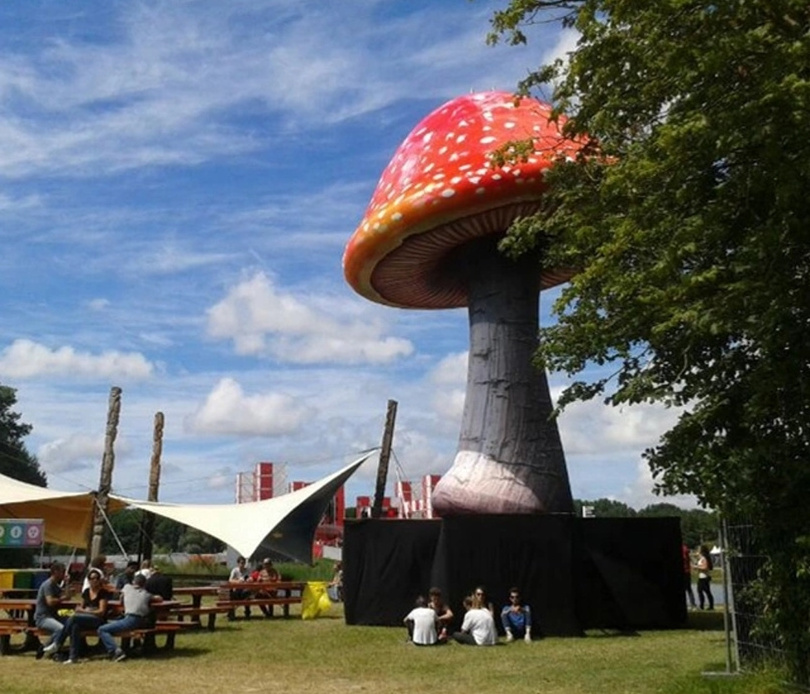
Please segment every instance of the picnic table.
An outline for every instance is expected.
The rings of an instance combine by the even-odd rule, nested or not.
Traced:
[[[220,585],[222,592],[215,603],[219,607],[228,607],[231,611],[239,607],[248,607],[269,608],[271,616],[276,605],[282,606],[282,611],[285,618],[289,618],[289,609],[291,604],[301,604],[306,582],[300,581],[284,581],[262,582],[255,581],[233,582],[226,581]],[[240,591],[244,597],[232,598],[233,591]]]
[[[0,614],[0,655],[38,649],[41,644],[39,638],[47,633],[38,629],[35,624],[36,598],[12,598],[0,597],[0,613],[6,612],[4,616]],[[170,649],[174,647],[174,634],[183,626],[179,621],[171,619],[172,611],[181,605],[176,601],[162,601],[153,603],[155,622],[147,627],[132,630],[116,635],[122,642],[122,646],[126,646],[133,638],[143,639],[146,651],[157,647],[155,637],[159,634],[166,635],[165,648]],[[115,614],[121,610],[123,604],[118,600],[113,600],[109,602],[110,613]],[[74,609],[79,602],[73,600],[62,600],[59,609]],[[22,644],[12,644],[12,636],[23,635]],[[96,632],[87,632],[90,636]]]

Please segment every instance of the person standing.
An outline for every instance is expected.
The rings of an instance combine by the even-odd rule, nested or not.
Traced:
[[[711,592],[710,585],[711,578],[709,573],[713,570],[713,565],[708,546],[704,544],[699,547],[699,557],[696,567],[698,571],[698,579],[697,583],[698,597],[701,610],[704,609],[704,605],[708,603],[708,610],[714,610],[714,600]]]
[[[67,596],[64,588],[66,572],[65,565],[60,562],[55,562],[51,565],[49,577],[42,584],[37,593],[34,621],[36,627],[49,633],[50,637],[47,647],[54,643],[60,636],[64,628],[63,620],[58,616],[59,606]],[[45,653],[45,649],[41,645],[37,650],[36,659],[41,659]]]
[[[456,642],[468,645],[487,646],[496,645],[497,635],[494,619],[490,611],[484,607],[474,607],[473,597],[468,596],[464,599],[465,615],[460,631],[453,633],[452,637]]]
[[[403,621],[408,631],[410,639],[414,644],[422,646],[436,645],[438,642],[438,630],[437,632],[438,619],[435,611],[431,608],[427,606],[427,602],[423,596],[419,596],[416,600],[414,608],[406,616]]]
[[[696,602],[692,587],[691,574],[691,559],[689,547],[684,543],[682,543],[683,578],[684,589],[690,604],[691,609],[696,609]]]
[[[509,599],[510,603],[502,608],[501,613],[501,622],[506,634],[506,641],[510,642],[516,639],[523,638],[526,643],[531,642],[531,631],[532,623],[531,610],[529,606],[522,604],[521,599],[520,592],[517,587],[511,587],[509,594]]]

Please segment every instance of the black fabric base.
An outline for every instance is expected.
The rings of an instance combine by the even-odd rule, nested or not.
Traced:
[[[343,548],[345,611],[347,624],[401,626],[417,595],[426,595],[431,585],[440,587],[459,624],[463,615],[462,600],[478,585],[483,585],[497,610],[507,602],[509,588],[516,585],[533,611],[533,635],[577,636],[587,629],[623,629],[668,628],[682,625],[687,617],[681,576],[681,538],[679,518],[578,519],[571,516],[496,516],[452,516],[441,520],[359,520],[346,522]]]

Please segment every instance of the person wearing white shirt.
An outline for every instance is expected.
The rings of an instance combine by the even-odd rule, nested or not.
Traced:
[[[419,596],[416,601],[414,607],[403,620],[408,630],[410,638],[414,644],[423,646],[434,645],[438,644],[438,635],[437,626],[438,620],[436,612],[431,608],[427,606],[427,602],[423,596]]]
[[[487,608],[473,608],[473,598],[468,597],[463,600],[466,613],[460,631],[455,633],[451,636],[456,642],[469,645],[488,646],[495,645],[497,641],[496,627],[492,613]]]

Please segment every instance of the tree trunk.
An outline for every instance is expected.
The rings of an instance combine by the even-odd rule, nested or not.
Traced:
[[[482,244],[460,259],[468,275],[470,342],[467,390],[458,451],[452,467],[435,487],[433,505],[439,515],[468,514],[573,512],[573,505],[566,466],[556,421],[551,416],[553,408],[545,372],[533,366],[532,359],[538,345],[539,275],[537,257],[527,255],[514,263],[488,244]]]
[[[95,500],[92,533],[85,562],[88,567],[91,560],[100,554],[105,527],[107,510],[115,459],[114,444],[116,438],[120,414],[122,389],[114,385],[110,390],[104,452],[102,462],[99,486]]]

